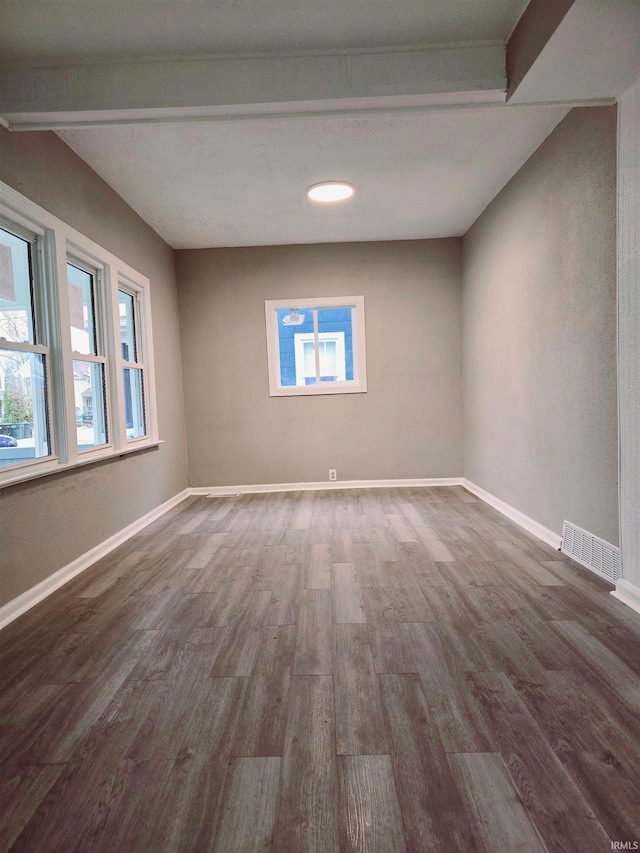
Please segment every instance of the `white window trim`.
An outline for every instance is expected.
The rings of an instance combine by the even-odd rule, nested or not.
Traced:
[[[16,483],[156,446],[160,443],[158,432],[151,318],[151,296],[149,280],[124,262],[13,189],[0,180],[0,221],[8,230],[37,236],[39,240],[34,261],[34,286],[43,289],[36,301],[36,312],[45,302],[46,326],[41,332],[44,336],[35,349],[47,352],[47,374],[51,456],[0,467],[0,488]],[[124,419],[124,389],[119,331],[116,327],[119,282],[137,294],[139,347],[143,341],[144,395],[147,435],[138,439],[128,440],[122,426]],[[106,389],[108,416],[108,444],[78,452],[72,366],[73,357],[88,361],[104,361],[109,379]],[[75,261],[98,271],[100,278],[98,298],[102,299],[103,323],[100,356],[73,353],[70,333],[70,311],[66,263]],[[3,342],[3,348],[15,348],[13,343]]]
[[[355,393],[365,393],[367,389],[365,331],[364,296],[341,296],[337,297],[299,297],[265,301],[265,313],[269,390],[270,396],[300,396]],[[350,307],[354,309],[352,313],[352,341],[354,360],[354,380],[327,382],[310,385],[282,386],[280,380],[279,334],[277,316],[277,310],[293,307],[318,308],[333,308]],[[313,332],[314,337],[319,335],[317,328]]]

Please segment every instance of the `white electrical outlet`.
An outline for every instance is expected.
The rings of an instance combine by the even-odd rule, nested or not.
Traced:
[[[336,481],[337,479],[337,473],[336,469],[330,469],[329,472],[329,481]]]

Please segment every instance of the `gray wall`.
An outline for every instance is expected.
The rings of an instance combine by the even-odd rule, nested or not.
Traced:
[[[339,480],[391,478],[454,477],[462,474],[461,347],[461,239],[444,240],[286,246],[177,252],[190,484],[200,486],[317,481],[328,480],[328,468],[336,468]],[[310,296],[365,295],[368,393],[309,397],[268,397],[264,300]]]
[[[0,605],[6,603],[187,486],[180,338],[182,342],[191,486],[324,481],[331,466],[341,479],[449,477],[462,475],[462,321],[464,325],[464,475],[472,481],[559,534],[564,517],[617,544],[617,474],[615,338],[615,107],[573,110],[475,223],[464,239],[206,250],[176,252],[180,306],[180,331],[173,251],[55,135],[0,132],[0,178],[151,278],[161,448],[0,490]],[[264,311],[265,298],[362,294],[366,301],[369,390],[367,394],[287,398],[268,397]],[[464,301],[460,291],[464,253]]]
[[[151,298],[154,333],[160,438],[165,442],[160,448],[0,490],[0,607],[185,488],[187,484],[185,440],[177,298],[173,252],[142,219],[53,133],[9,133],[0,127],[0,179],[111,252],[151,279]]]
[[[466,478],[555,532],[561,533],[564,518],[611,542],[618,543],[616,356],[616,272],[615,249],[616,193],[616,108],[574,108],[489,206],[464,237],[464,469]]]

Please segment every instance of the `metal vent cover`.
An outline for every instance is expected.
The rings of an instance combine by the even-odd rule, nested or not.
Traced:
[[[584,566],[613,584],[621,577],[620,549],[580,528],[564,520],[561,551]]]

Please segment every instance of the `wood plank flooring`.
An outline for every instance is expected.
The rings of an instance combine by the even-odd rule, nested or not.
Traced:
[[[189,499],[0,632],[0,851],[146,853],[189,851],[312,853],[331,851],[446,851],[604,853],[616,842],[640,842],[640,616],[609,595],[609,585],[534,538],[459,487],[287,493]]]

